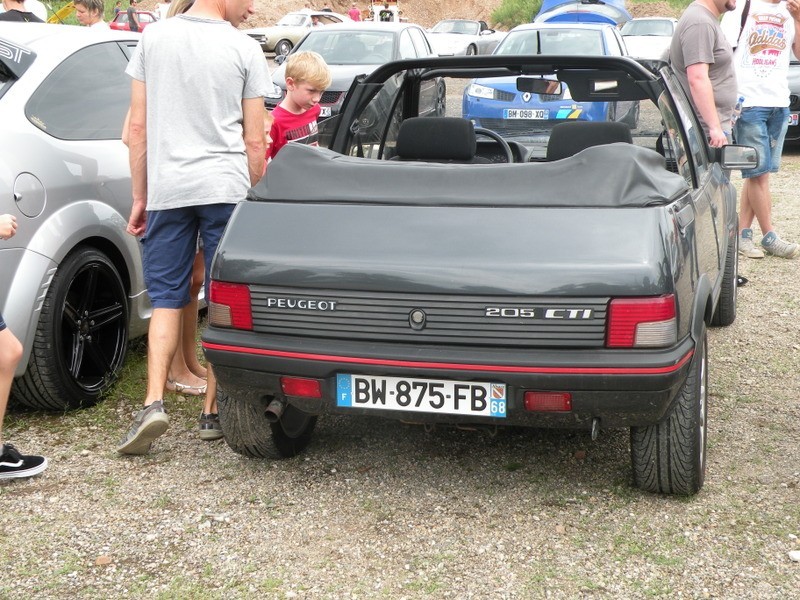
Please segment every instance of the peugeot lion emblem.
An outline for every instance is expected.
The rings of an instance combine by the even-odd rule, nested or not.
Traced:
[[[531,93],[529,92],[524,92],[522,96],[524,102],[529,102],[531,98]]]
[[[409,314],[409,323],[412,329],[420,330],[424,328],[426,324],[427,315],[423,310],[419,309],[413,309]]]

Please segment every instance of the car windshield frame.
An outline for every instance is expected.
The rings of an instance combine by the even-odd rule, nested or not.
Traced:
[[[560,28],[523,29],[509,32],[495,50],[494,55],[563,55],[586,56],[601,56],[606,54],[603,31],[598,29],[564,27]]]

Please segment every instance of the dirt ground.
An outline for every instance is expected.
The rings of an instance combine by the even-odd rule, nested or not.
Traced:
[[[491,13],[502,3],[497,0],[401,0],[400,5],[404,17],[425,27],[430,27],[443,18],[462,18],[484,20],[491,24]],[[286,13],[304,8],[307,3],[302,0],[255,0],[256,12],[242,27],[242,29],[272,25]],[[678,17],[681,12],[663,1],[636,4],[628,2],[628,10],[634,17],[653,16],[667,16]],[[331,0],[329,3],[333,11],[346,14],[352,2],[343,0]],[[154,7],[157,0],[145,0],[139,4],[145,9]],[[363,10],[369,6],[364,0],[357,0],[357,6]],[[311,6],[322,8],[323,1],[312,1]]]

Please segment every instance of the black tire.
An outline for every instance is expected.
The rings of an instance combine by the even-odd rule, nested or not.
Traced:
[[[738,265],[738,235],[734,235],[734,241],[728,244],[728,248],[726,254],[726,260],[719,299],[711,320],[711,325],[717,327],[723,327],[731,325],[736,320],[738,287],[737,283]]]
[[[477,55],[477,48],[473,45],[469,45],[466,50],[466,55],[468,56],[472,56]]]
[[[286,458],[295,456],[305,448],[310,441],[317,418],[302,412],[288,405],[280,421],[274,424],[269,423],[262,408],[250,402],[235,400],[218,387],[217,397],[218,411],[226,442],[233,451],[250,458]]]
[[[435,116],[442,117],[446,115],[446,105],[447,101],[446,94],[446,86],[445,81],[441,80],[437,84],[437,88],[434,112]]]
[[[94,249],[84,247],[77,249],[65,258],[54,276],[43,303],[28,366],[24,375],[15,381],[13,391],[15,398],[24,405],[38,409],[61,411],[95,404],[116,381],[123,366],[127,351],[129,310],[126,290],[116,268],[106,255]]]
[[[648,492],[689,496],[695,494],[703,487],[706,461],[707,415],[707,341],[705,331],[696,349],[689,374],[681,391],[662,422],[652,426],[631,428],[631,455],[635,486]]]
[[[276,55],[281,55],[285,56],[289,54],[293,47],[293,44],[288,40],[283,39],[278,42],[275,47],[275,51]]]

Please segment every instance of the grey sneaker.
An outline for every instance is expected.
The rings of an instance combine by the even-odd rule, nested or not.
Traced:
[[[211,441],[219,439],[223,437],[223,433],[218,414],[216,413],[202,413],[199,420],[199,436],[201,440],[207,441]]]
[[[159,400],[154,402],[137,413],[134,419],[132,426],[117,448],[118,453],[132,455],[142,455],[148,452],[153,441],[165,432],[168,426],[169,419],[163,407],[163,401]]]
[[[784,241],[775,234],[770,243],[766,243],[762,237],[762,246],[767,253],[780,257],[789,259],[793,259],[800,255],[800,246],[797,244]]]
[[[743,229],[739,239],[739,255],[750,258],[764,258],[764,252],[756,246],[753,240],[753,234],[752,229]]]

